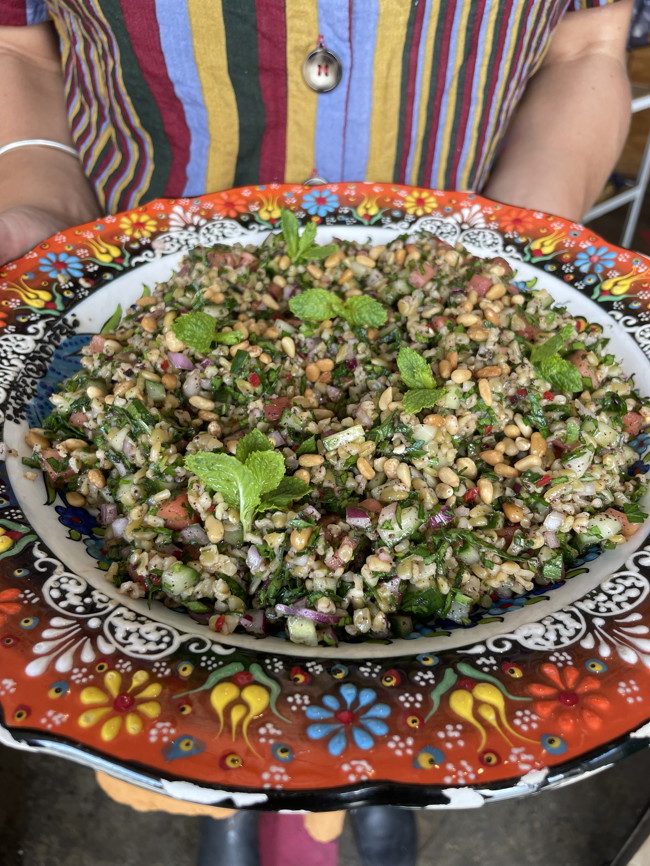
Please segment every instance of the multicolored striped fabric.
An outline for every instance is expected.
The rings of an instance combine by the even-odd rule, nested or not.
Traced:
[[[71,130],[85,167],[107,211],[116,212],[159,196],[190,196],[251,183],[302,182],[314,172],[328,180],[392,181],[440,189],[481,189],[505,129],[528,80],[541,62],[552,32],[566,11],[607,4],[613,0],[322,0],[76,0],[0,0],[0,24],[26,24],[52,18],[60,34]],[[305,86],[301,65],[320,37],[342,61],[343,77],[336,89],[319,95]]]

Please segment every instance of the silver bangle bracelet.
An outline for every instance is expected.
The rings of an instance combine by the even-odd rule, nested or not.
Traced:
[[[69,154],[79,160],[79,153],[72,147],[56,141],[43,139],[27,139],[11,142],[0,147],[0,156],[15,149],[34,146],[47,147],[59,150]]]

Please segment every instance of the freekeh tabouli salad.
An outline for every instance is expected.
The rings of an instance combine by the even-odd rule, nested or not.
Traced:
[[[589,548],[611,549],[637,532],[647,515],[642,511],[643,477],[627,470],[638,457],[628,443],[650,423],[650,406],[611,353],[599,325],[578,330],[574,318],[544,291],[521,291],[504,259],[483,260],[426,234],[378,245],[342,241],[317,247],[313,222],[301,234],[294,214],[283,213],[282,230],[261,246],[198,248],[189,252],[177,273],[138,300],[122,318],[120,309],[83,352],[82,368],[51,397],[54,409],[42,428],[28,433],[33,462],[66,491],[68,504],[98,509],[110,565],[107,577],[129,596],[154,598],[226,635],[238,629],[256,635],[285,632],[291,641],[311,645],[408,636],[418,623],[450,620],[467,624],[471,611],[563,579],[565,568]]]

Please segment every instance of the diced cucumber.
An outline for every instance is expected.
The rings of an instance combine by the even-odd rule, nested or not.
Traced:
[[[166,397],[166,390],[161,382],[152,381],[147,379],[145,382],[145,388],[147,396],[154,404],[164,403]]]
[[[417,507],[409,507],[402,509],[399,522],[397,519],[397,508],[396,503],[392,503],[383,509],[378,518],[378,534],[382,540],[387,546],[391,547],[404,538],[412,534],[421,525],[422,521],[419,517]]]
[[[566,468],[575,472],[577,477],[579,478],[583,476],[593,461],[594,456],[594,452],[585,448],[581,449],[573,456],[567,460],[563,461],[563,464]]]
[[[605,514],[599,514],[590,518],[587,524],[587,530],[585,534],[594,542],[608,539],[620,533],[622,526],[621,521],[611,515]]]
[[[413,624],[411,616],[401,615],[396,615],[391,617],[390,618],[390,622],[394,635],[398,638],[407,638],[413,631]]]
[[[295,643],[311,646],[318,646],[318,640],[315,623],[311,620],[298,616],[288,616],[286,622],[290,640]]]
[[[162,587],[164,591],[174,596],[178,596],[190,589],[199,582],[201,575],[193,568],[182,563],[178,562],[173,566],[171,570],[163,575],[162,582]]]
[[[348,443],[365,438],[364,428],[360,425],[356,425],[326,437],[322,440],[325,450],[330,451]]]
[[[593,434],[593,438],[598,446],[605,448],[609,446],[618,440],[619,436],[618,432],[608,424],[603,421],[599,421],[597,430]]]
[[[445,392],[442,397],[437,400],[436,405],[438,407],[451,410],[455,410],[460,407],[462,399],[462,392],[456,385],[446,387]]]

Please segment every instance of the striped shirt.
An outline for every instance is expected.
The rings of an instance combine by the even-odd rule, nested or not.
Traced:
[[[158,197],[192,196],[251,183],[302,182],[314,172],[330,181],[391,181],[438,189],[480,189],[484,184],[505,129],[531,75],[541,62],[553,31],[566,11],[607,4],[613,0],[136,0],[0,0],[0,24],[22,25],[53,18],[60,36],[70,126],[84,166],[106,210],[116,212]],[[343,76],[337,88],[324,94],[309,90],[302,77],[303,60],[316,46],[319,35],[342,62]]]

